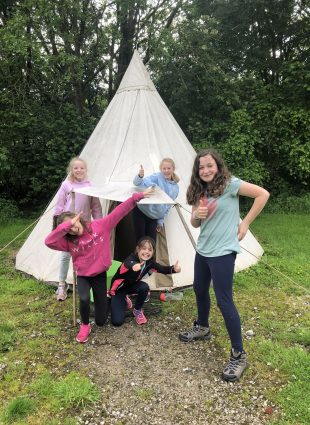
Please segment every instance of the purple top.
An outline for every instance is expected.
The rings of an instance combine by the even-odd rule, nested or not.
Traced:
[[[102,217],[102,211],[100,202],[97,197],[93,197],[79,193],[75,193],[75,204],[74,211],[72,211],[72,190],[80,188],[88,187],[92,185],[90,181],[86,180],[82,181],[83,182],[71,181],[66,179],[61,185],[57,195],[57,200],[56,205],[54,211],[54,215],[59,215],[63,212],[68,211],[79,213],[79,212],[83,211],[83,219],[88,222],[91,222],[91,217],[94,219],[98,219]]]

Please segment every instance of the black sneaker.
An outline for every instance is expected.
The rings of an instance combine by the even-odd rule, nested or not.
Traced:
[[[190,342],[196,340],[209,340],[211,339],[211,335],[210,328],[208,327],[199,326],[195,320],[193,327],[188,331],[179,334],[179,339],[183,342]]]
[[[225,381],[232,382],[239,380],[239,379],[246,368],[247,366],[247,357],[245,351],[239,352],[233,349],[231,351],[231,355],[229,361],[223,371],[222,376]]]

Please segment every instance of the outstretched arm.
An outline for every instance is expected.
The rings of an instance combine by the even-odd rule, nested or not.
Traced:
[[[263,209],[268,200],[270,195],[268,191],[261,187],[247,182],[243,182],[240,186],[238,193],[242,196],[246,196],[254,199],[253,205],[247,214],[242,221],[239,226],[238,235],[238,239],[241,240],[244,238],[248,230],[249,226],[255,219]]]
[[[150,197],[154,192],[154,188],[149,188],[142,192],[136,192],[129,198],[116,207],[113,211],[101,220],[105,220],[106,223],[108,223],[109,228],[112,229],[118,224],[120,220],[124,217],[136,206],[136,202],[146,197]]]
[[[154,262],[153,265],[152,269],[157,272],[163,274],[172,274],[181,272],[181,268],[179,264],[179,263],[178,259],[175,264],[171,266],[166,266],[159,264],[161,263]]]

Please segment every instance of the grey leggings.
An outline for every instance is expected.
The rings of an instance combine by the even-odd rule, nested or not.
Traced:
[[[67,277],[71,255],[69,252],[62,251],[60,254],[60,261],[59,278],[59,282],[65,282]]]

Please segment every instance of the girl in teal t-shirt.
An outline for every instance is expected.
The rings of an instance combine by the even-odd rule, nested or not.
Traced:
[[[239,379],[246,367],[246,354],[243,348],[240,317],[233,299],[233,279],[235,259],[237,254],[240,250],[239,242],[245,237],[249,226],[262,210],[269,197],[269,193],[263,188],[231,176],[223,160],[215,150],[209,149],[198,153],[195,159],[190,184],[187,191],[187,203],[192,206],[191,223],[193,227],[200,228],[194,267],[194,281],[193,285],[196,297],[198,317],[194,324],[193,328],[179,335],[180,341],[187,342],[199,339],[207,340],[211,338],[209,323],[210,301],[209,288],[212,280],[217,303],[223,317],[231,341],[231,353],[229,361],[224,370],[222,376],[224,380],[233,382]],[[239,208],[239,195],[249,197],[254,199],[253,205],[243,220],[240,223]]]

